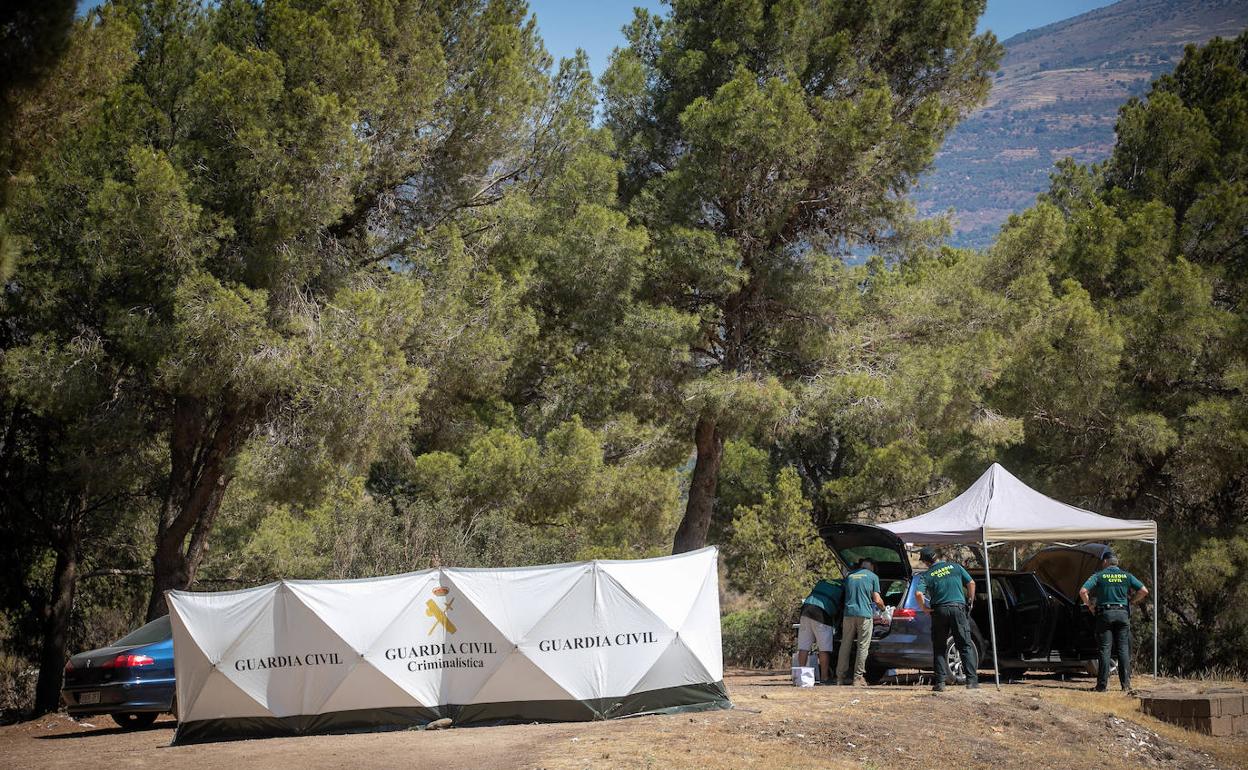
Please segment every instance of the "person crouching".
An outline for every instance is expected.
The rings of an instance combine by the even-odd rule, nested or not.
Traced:
[[[834,624],[843,602],[843,581],[839,579],[829,581],[820,579],[803,602],[800,614],[798,636],[798,666],[806,666],[812,646],[818,646],[819,684],[831,684],[831,652],[834,640]]]

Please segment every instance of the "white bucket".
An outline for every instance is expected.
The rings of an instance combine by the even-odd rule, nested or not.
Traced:
[[[797,687],[814,687],[816,678],[815,668],[811,667],[805,667],[795,666],[791,668],[792,673],[793,685]]]

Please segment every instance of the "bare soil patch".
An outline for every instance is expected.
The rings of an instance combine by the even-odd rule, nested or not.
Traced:
[[[770,768],[914,767],[1033,768],[1248,768],[1248,737],[1211,739],[1141,714],[1137,699],[1119,693],[1091,693],[1092,680],[1031,677],[996,690],[990,683],[973,692],[959,687],[934,695],[920,678],[904,677],[899,682],[868,688],[821,687],[801,690],[789,686],[787,672],[733,672],[727,679],[735,710],[636,718],[611,722],[468,728],[431,732],[409,731],[277,739],[170,747],[174,722],[165,718],[146,731],[122,732],[106,718],[77,723],[60,714],[0,729],[0,766],[29,768],[108,767],[215,770],[349,768],[361,770],[376,768],[544,768],[548,770],[579,770],[583,768]],[[1193,686],[1137,676],[1141,690]]]

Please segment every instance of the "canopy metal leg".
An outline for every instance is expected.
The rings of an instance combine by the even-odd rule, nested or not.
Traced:
[[[1012,546],[1012,569],[1017,571],[1018,567],[1017,558],[1017,546]]]
[[[997,658],[997,642],[995,632],[995,618],[993,606],[993,598],[988,548],[985,531],[983,542],[983,551],[987,588],[986,599],[989,610],[990,634],[994,667],[994,679],[996,687],[1000,691],[999,665]]]
[[[1154,598],[1153,617],[1153,674],[1156,678],[1159,673],[1159,638],[1158,634],[1160,609],[1158,574],[1158,545],[1159,537],[1155,537],[1153,544],[1153,572],[1152,589]]]

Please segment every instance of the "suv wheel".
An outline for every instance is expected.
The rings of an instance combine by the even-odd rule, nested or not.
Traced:
[[[965,684],[966,676],[952,633],[946,642],[946,662],[950,677],[946,683]],[[982,646],[973,636],[972,644],[977,662],[982,661]]]
[[[133,730],[145,728],[151,726],[155,721],[158,715],[154,712],[138,712],[136,713],[116,713],[111,715],[112,720],[124,730]]]

